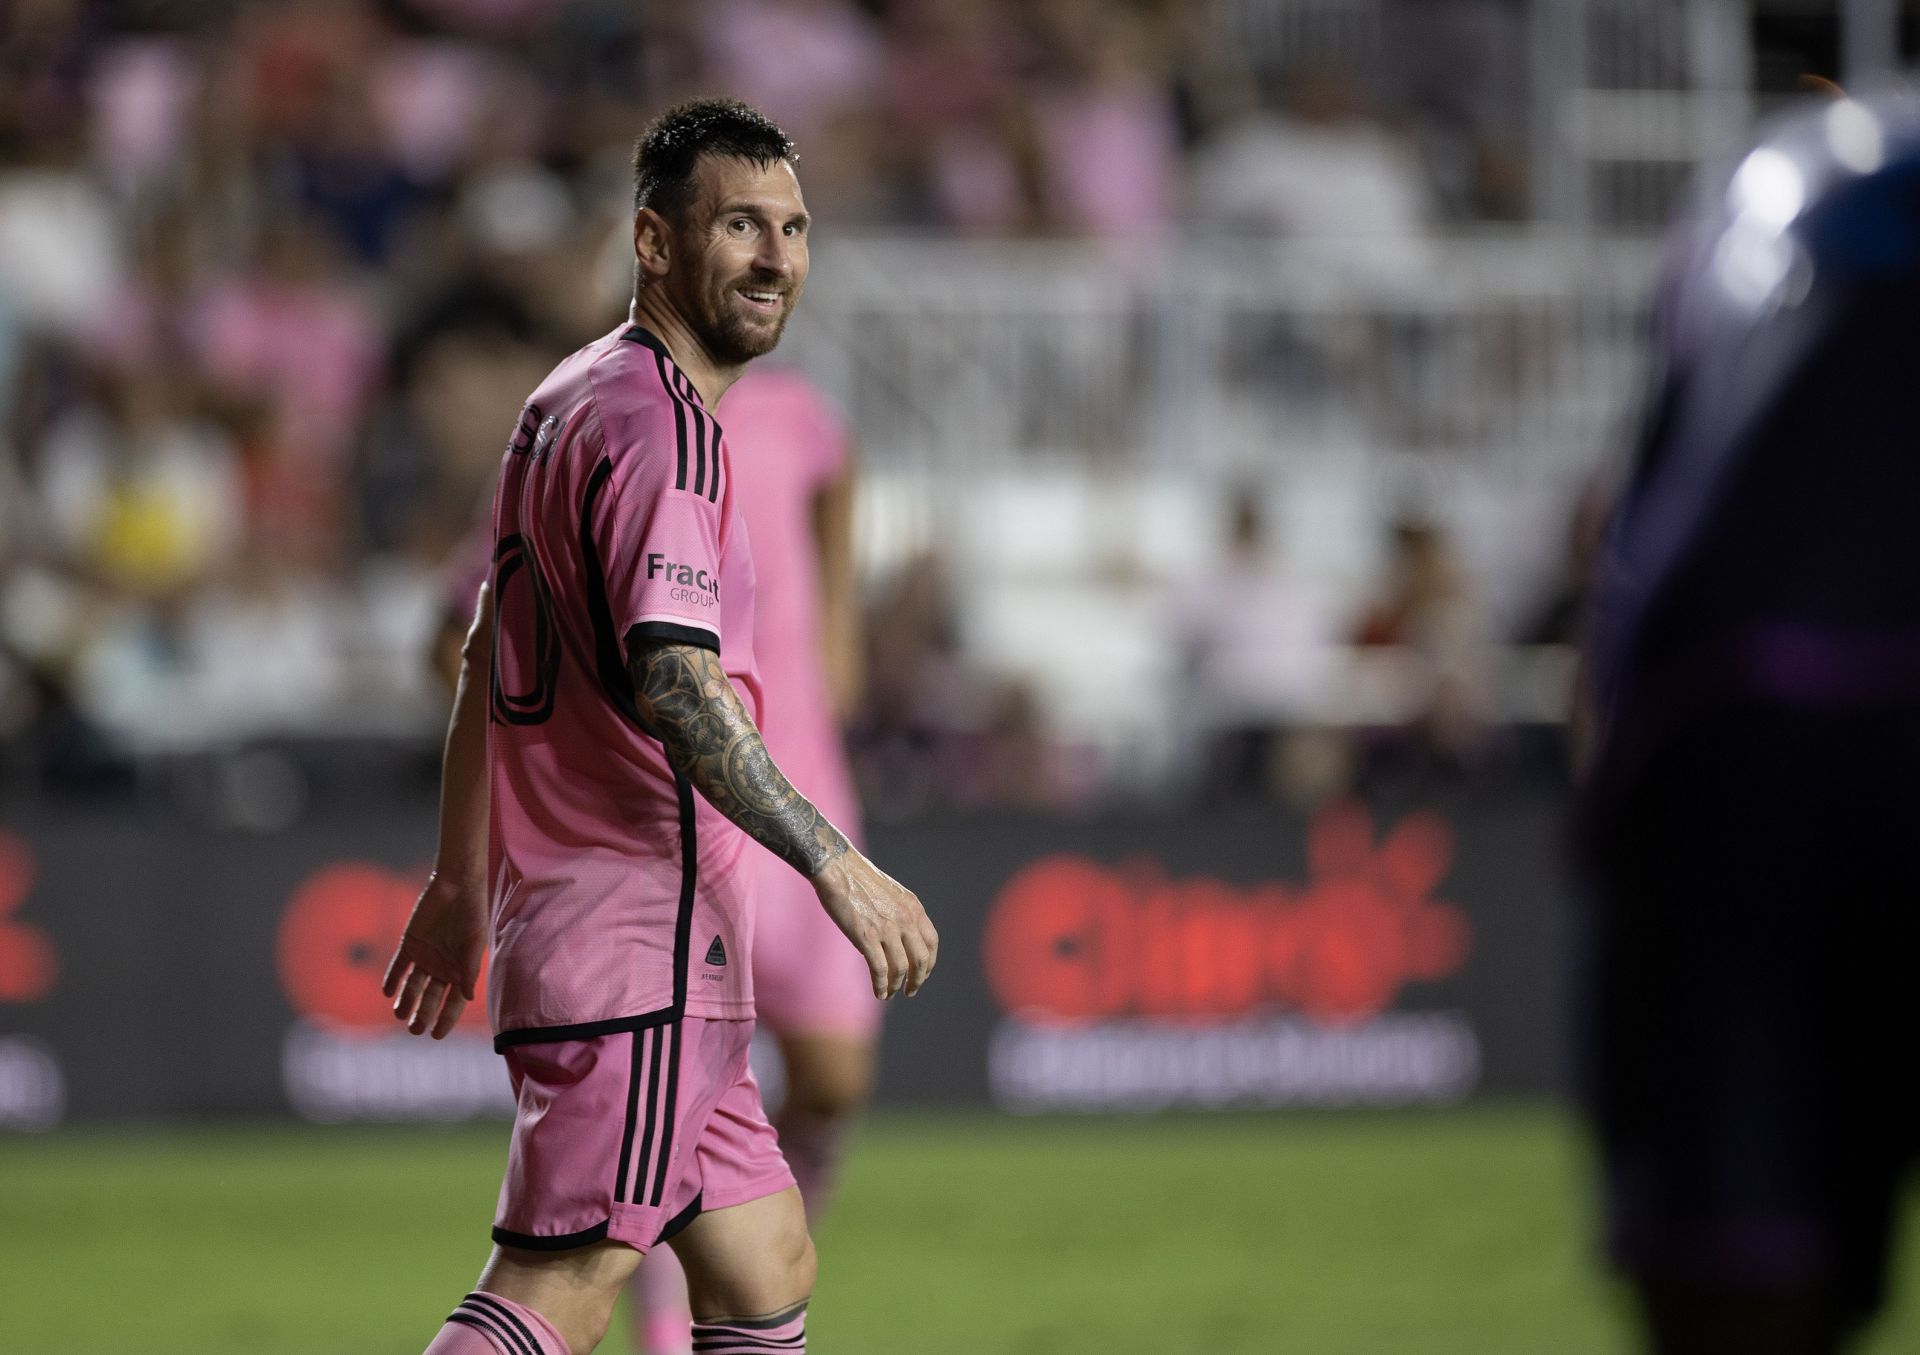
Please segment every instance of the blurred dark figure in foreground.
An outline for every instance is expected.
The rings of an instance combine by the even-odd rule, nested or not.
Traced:
[[[1601,563],[1588,673],[1594,726],[1579,828],[1596,895],[1589,941],[1588,1091],[1602,1150],[1613,1255],[1637,1285],[1654,1352],[1807,1355],[1845,1349],[1882,1306],[1895,1208],[1920,1135],[1911,1071],[1920,860],[1911,843],[1920,814],[1920,312],[1920,98],[1832,101],[1776,128],[1705,205],[1681,240],[1658,317],[1658,366],[1648,424]]]

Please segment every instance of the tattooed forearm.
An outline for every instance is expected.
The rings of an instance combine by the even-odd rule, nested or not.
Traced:
[[[688,644],[653,641],[634,654],[631,668],[639,711],[666,747],[670,761],[713,805],[756,840],[809,877],[849,849],[847,841],[787,779],[773,761],[714,651]]]

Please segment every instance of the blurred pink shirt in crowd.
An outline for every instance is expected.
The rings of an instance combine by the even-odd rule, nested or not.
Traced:
[[[1072,89],[1039,102],[1039,130],[1045,152],[1048,205],[1057,219],[1070,229],[1108,239],[1157,239],[1167,234],[1176,213],[1181,154],[1165,90],[1143,78],[1135,82]]]
[[[868,99],[883,75],[883,51],[871,20],[845,0],[721,0],[706,10],[700,35],[714,86],[762,110],[801,142],[824,125],[836,109]]]
[[[363,407],[381,371],[385,344],[375,316],[347,286],[287,286],[263,279],[235,279],[215,286],[198,305],[191,322],[205,374],[222,386],[247,395],[265,394],[273,409],[275,437],[294,459],[309,470],[329,472],[340,466],[349,453]]]
[[[714,649],[752,716],[760,714],[760,684],[754,663],[754,569],[722,429],[658,339],[638,326],[624,326],[564,360],[532,395],[504,458],[495,497],[493,581],[496,610],[489,721],[493,964],[487,989],[496,1042],[502,1046],[639,1029],[688,1015],[721,1019],[752,1017],[753,870],[742,868],[749,839],[677,773],[637,712],[628,665],[636,644],[662,638]]]

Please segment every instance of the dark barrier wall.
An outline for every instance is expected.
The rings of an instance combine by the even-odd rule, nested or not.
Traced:
[[[923,895],[944,936],[939,976],[917,1000],[893,1004],[886,1030],[882,1098],[894,1102],[993,1102],[1014,1110],[1127,1111],[1157,1108],[1429,1103],[1553,1087],[1560,1064],[1558,807],[1546,797],[1509,794],[1382,809],[1340,804],[1309,818],[1290,813],[1065,821],[1029,816],[952,817],[873,831],[874,858]],[[432,809],[410,802],[311,815],[285,834],[220,831],[170,818],[47,810],[11,815],[0,832],[0,1123],[23,1129],[98,1117],[291,1111],[316,1120],[461,1117],[505,1111],[508,1088],[477,1011],[454,1039],[438,1045],[394,1034],[376,984],[421,877],[432,834]]]

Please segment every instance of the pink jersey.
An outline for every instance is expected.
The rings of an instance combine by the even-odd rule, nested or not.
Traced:
[[[742,863],[749,840],[676,773],[636,710],[628,666],[630,647],[647,638],[668,638],[715,649],[752,715],[759,712],[760,686],[753,659],[754,570],[722,430],[660,340],[631,325],[586,346],[561,363],[532,395],[504,458],[494,506],[493,585],[497,607],[489,732],[493,963],[487,988],[497,1045],[580,1038],[659,1024],[682,1016],[751,1019],[752,872]]]
[[[858,808],[823,664],[818,553],[813,533],[813,505],[820,490],[846,470],[849,434],[837,411],[807,378],[794,370],[755,367],[740,378],[722,400],[741,511],[750,528],[758,581],[753,652],[766,689],[759,728],[774,760],[791,781],[843,832],[856,837]]]

